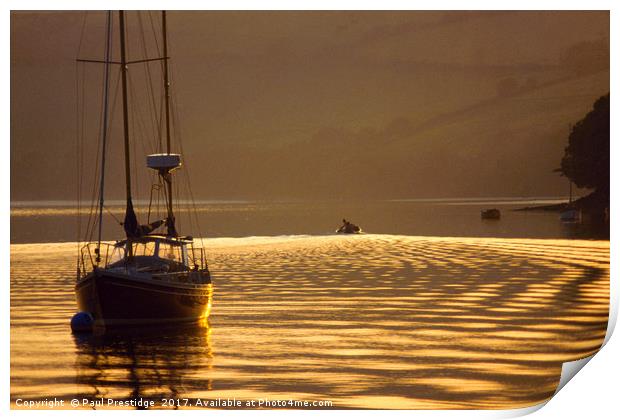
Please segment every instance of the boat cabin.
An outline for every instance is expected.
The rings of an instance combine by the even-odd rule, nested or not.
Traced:
[[[169,237],[162,235],[147,235],[138,238],[134,238],[117,242],[114,246],[113,256],[112,256],[109,267],[126,264],[128,259],[140,270],[155,269],[160,269],[162,265],[168,265],[168,271],[184,271],[200,265],[194,258],[193,242],[191,238],[181,238]],[[188,250],[188,246],[192,247]]]
[[[146,235],[141,237],[120,241],[115,244],[115,249],[122,253],[122,259],[131,256],[135,258],[144,257],[151,257],[174,261],[188,266],[188,251],[187,247],[193,243],[192,238],[179,238],[169,237],[162,235]],[[131,244],[131,252],[129,252],[128,244]]]
[[[82,268],[84,274],[87,270],[86,264],[89,259],[92,267],[118,268],[125,267],[129,263],[141,272],[175,272],[203,270],[207,267],[203,248],[194,248],[192,237],[171,237],[163,235],[152,234],[128,240],[123,240],[113,244],[101,243],[98,249],[96,243],[87,244],[82,251]]]

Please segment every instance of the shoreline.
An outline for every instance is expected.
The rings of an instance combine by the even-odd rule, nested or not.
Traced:
[[[533,206],[524,207],[511,210],[513,211],[533,211],[560,212],[564,210],[569,206],[569,202],[553,204],[549,205]]]

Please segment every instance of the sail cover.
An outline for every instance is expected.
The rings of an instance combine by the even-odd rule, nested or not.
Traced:
[[[128,198],[127,203],[126,211],[123,226],[125,231],[128,238],[133,238],[141,236],[139,230],[140,232],[140,227],[138,223],[137,218],[133,206],[131,198]]]
[[[158,220],[146,225],[139,225],[133,206],[131,199],[128,199],[125,217],[123,225],[125,231],[128,238],[137,238],[142,236],[147,235],[162,225],[167,222],[167,219]]]

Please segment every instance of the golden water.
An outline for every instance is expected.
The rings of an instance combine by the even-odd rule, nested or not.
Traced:
[[[536,404],[551,397],[558,383],[562,362],[584,357],[599,349],[606,331],[609,297],[609,241],[596,241],[421,237],[380,235],[287,237],[206,240],[215,289],[210,325],[176,329],[145,329],[94,336],[72,336],[68,323],[76,308],[73,288],[77,244],[23,244],[11,246],[11,400],[15,409],[15,399],[127,398],[205,398],[331,400],[334,408],[515,408]]]

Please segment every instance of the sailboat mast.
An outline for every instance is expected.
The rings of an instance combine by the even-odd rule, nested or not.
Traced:
[[[165,113],[166,135],[166,152],[169,156],[171,152],[170,118],[170,99],[169,86],[170,88],[168,65],[167,36],[166,11],[162,11],[162,25],[164,64],[164,72]],[[173,213],[173,203],[172,180],[171,174],[168,172],[163,177],[167,185],[168,199],[168,215],[167,220],[168,234],[172,236],[177,236],[175,225],[175,221]]]
[[[120,41],[121,63],[122,98],[123,108],[123,119],[124,141],[125,165],[126,191],[127,206],[133,205],[131,203],[131,186],[130,163],[129,131],[128,114],[127,83],[127,66],[125,40],[125,28],[124,11],[119,11]]]
[[[132,202],[131,191],[130,158],[129,135],[128,107],[127,86],[127,66],[125,36],[125,26],[124,11],[119,11],[120,40],[121,60],[122,101],[123,103],[123,119],[124,141],[126,189],[126,209],[124,227],[127,234],[127,240],[126,254],[129,260],[133,255],[133,247],[130,238],[136,231],[138,227]]]
[[[166,15],[166,11],[162,11],[162,21],[163,43],[164,65],[164,78],[165,100],[165,112],[166,134],[166,144],[167,148],[166,151],[169,155],[171,151],[170,120],[169,116],[170,112],[169,99],[170,99],[169,90],[170,83],[169,82],[168,59],[167,44],[167,32]]]

